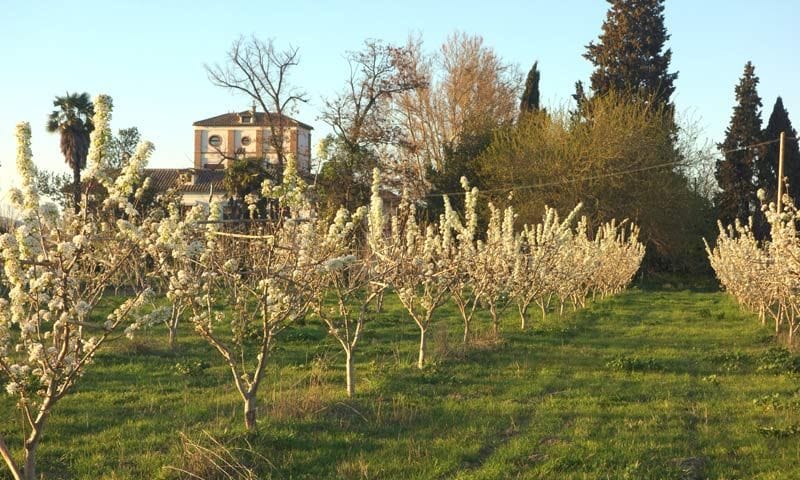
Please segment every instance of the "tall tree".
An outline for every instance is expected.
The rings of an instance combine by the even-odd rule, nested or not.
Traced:
[[[777,177],[779,154],[779,143],[775,142],[766,146],[762,155],[757,159],[756,169],[757,187],[764,189],[770,201],[774,200],[777,188]],[[792,124],[781,97],[778,97],[775,103],[763,134],[763,141],[777,140],[783,131],[788,138],[797,138],[797,133]],[[800,198],[800,152],[797,142],[786,140],[784,147],[784,175],[789,186],[789,192],[793,198]]]
[[[540,92],[539,88],[540,76],[540,72],[538,69],[538,61],[533,63],[533,65],[528,74],[525,85],[525,88],[521,98],[520,109],[520,116],[525,113],[539,110],[540,106]]]
[[[664,0],[608,0],[611,6],[607,14],[598,43],[592,42],[586,47],[587,51],[584,55],[595,67],[590,79],[593,93],[602,95],[611,90],[626,91],[647,99],[652,98],[663,105],[669,105],[671,96],[675,88],[673,84],[678,74],[668,72],[671,56],[671,49],[664,50],[664,44],[669,38],[664,25]]]
[[[90,142],[90,134],[93,129],[92,118],[94,111],[93,106],[88,93],[76,94],[67,93],[64,97],[56,97],[53,103],[56,108],[48,117],[47,130],[53,133],[57,131],[60,135],[60,149],[73,173],[73,197],[75,212],[79,211],[81,195],[81,170],[85,168]]]
[[[724,155],[717,160],[715,175],[720,189],[715,200],[720,220],[724,223],[730,223],[736,219],[746,222],[752,213],[755,205],[755,187],[753,183],[754,171],[758,157],[758,149],[749,147],[761,141],[761,111],[762,103],[757,91],[759,79],[755,74],[753,64],[748,61],[745,66],[743,75],[735,89],[736,104],[726,134],[725,140],[718,146]]]

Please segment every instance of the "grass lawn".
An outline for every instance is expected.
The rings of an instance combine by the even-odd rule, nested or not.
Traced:
[[[345,398],[343,355],[321,326],[312,322],[286,330],[278,340],[267,380],[261,387],[258,433],[244,433],[241,402],[233,388],[229,374],[210,347],[184,329],[179,352],[168,352],[164,328],[148,329],[133,341],[118,340],[96,359],[74,393],[57,404],[40,446],[39,469],[49,478],[134,479],[181,478],[166,465],[200,471],[208,462],[182,446],[181,433],[209,447],[208,433],[228,447],[232,455],[258,472],[259,478],[292,479],[413,479],[600,479],[662,479],[666,478],[783,479],[800,478],[800,392],[793,361],[776,343],[768,327],[761,327],[753,316],[741,312],[729,296],[706,288],[675,288],[637,288],[561,318],[537,319],[529,331],[520,332],[515,312],[507,314],[500,343],[483,338],[467,349],[460,345],[460,322],[454,307],[441,308],[429,345],[430,365],[423,371],[416,370],[417,329],[392,296],[387,294],[386,312],[367,327],[355,361],[359,393],[353,401]],[[9,435],[10,447],[19,453],[20,438],[12,434],[22,424],[9,396],[0,395],[0,431]],[[487,316],[477,320],[488,330]]]

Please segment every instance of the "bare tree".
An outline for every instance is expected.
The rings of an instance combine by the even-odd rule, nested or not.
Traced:
[[[347,53],[346,58],[349,68],[349,76],[342,91],[332,98],[325,100],[324,110],[320,118],[332,127],[334,133],[323,139],[319,153],[320,159],[324,161],[319,178],[319,189],[330,213],[342,205],[350,209],[356,208],[369,200],[370,184],[370,171],[392,155],[386,155],[387,151],[395,150],[401,133],[392,113],[394,96],[427,85],[427,79],[412,65],[411,50],[406,47],[397,47],[375,40],[366,40],[362,50]]]
[[[366,40],[362,51],[350,52],[346,55],[350,73],[345,89],[335,97],[325,101],[325,108],[321,119],[331,126],[336,134],[348,148],[355,149],[366,144],[384,144],[393,142],[397,136],[397,129],[392,125],[390,113],[392,99],[394,95],[427,86],[428,82],[426,75],[414,67],[411,47],[395,47],[377,40]]]
[[[422,50],[422,41],[418,38],[410,39],[407,47],[410,51],[412,65],[417,69],[418,75],[431,78],[429,86],[406,92],[398,96],[396,108],[404,136],[405,151],[411,161],[421,165],[420,169],[431,167],[441,170],[446,149],[456,147],[463,136],[477,130],[510,122],[517,116],[517,102],[522,85],[522,77],[517,67],[502,60],[493,49],[484,45],[482,37],[456,32],[450,36],[436,54],[426,55]]]
[[[277,50],[272,39],[265,41],[252,37],[241,37],[233,42],[224,64],[205,65],[208,78],[213,84],[248,96],[265,111],[270,129],[270,144],[275,149],[279,165],[285,165],[286,153],[284,145],[284,134],[287,119],[285,114],[293,113],[298,103],[304,103],[308,101],[307,95],[300,89],[292,85],[289,79],[289,74],[299,63],[298,49],[291,46],[284,50]]]

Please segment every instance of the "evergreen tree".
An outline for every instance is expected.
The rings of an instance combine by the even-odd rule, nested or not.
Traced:
[[[591,76],[591,88],[594,93],[602,95],[611,90],[629,92],[643,98],[651,98],[664,105],[669,105],[671,96],[675,88],[673,83],[678,73],[668,73],[671,56],[671,49],[662,52],[665,43],[669,38],[664,25],[664,0],[607,0],[611,4],[598,43],[591,42],[586,48],[587,52],[583,55],[596,67]]]
[[[525,113],[540,110],[540,93],[539,89],[540,73],[538,69],[538,61],[533,64],[533,65],[527,77],[524,91],[521,98],[520,109],[520,116]]]
[[[744,69],[744,73],[735,89],[736,104],[726,134],[725,141],[718,145],[724,156],[717,160],[715,175],[721,191],[717,195],[715,201],[720,219],[725,225],[736,219],[746,222],[753,212],[756,202],[753,179],[758,155],[758,148],[745,148],[760,142],[761,138],[761,110],[762,103],[757,91],[758,78],[754,72],[754,66],[748,61]]]
[[[756,169],[757,187],[765,190],[769,201],[774,201],[777,190],[777,179],[779,155],[779,143],[775,142],[765,146],[763,153],[757,160]],[[783,104],[781,97],[778,97],[775,103],[767,125],[762,135],[763,141],[777,140],[784,131],[787,138],[796,138],[797,132],[793,127],[788,113]],[[800,150],[796,141],[786,140],[784,147],[784,175],[789,186],[789,192],[793,198],[800,198]]]

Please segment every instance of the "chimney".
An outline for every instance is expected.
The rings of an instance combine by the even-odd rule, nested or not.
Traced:
[[[193,185],[197,183],[198,172],[195,168],[186,169],[181,171],[179,177],[181,185]]]

